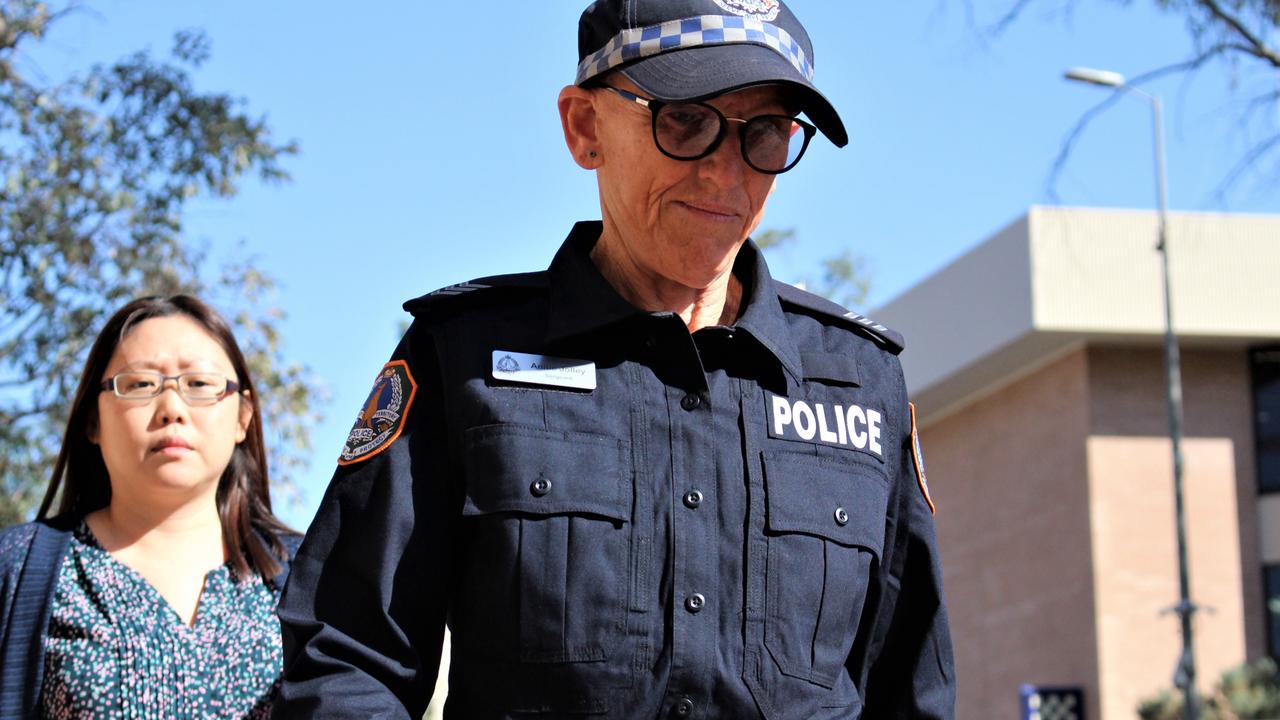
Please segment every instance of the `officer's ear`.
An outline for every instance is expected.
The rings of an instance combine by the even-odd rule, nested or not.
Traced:
[[[558,107],[562,123],[566,144],[575,162],[585,169],[595,169],[599,167],[602,156],[599,139],[598,124],[599,117],[596,106],[599,95],[591,90],[571,85],[562,89],[558,98]]]

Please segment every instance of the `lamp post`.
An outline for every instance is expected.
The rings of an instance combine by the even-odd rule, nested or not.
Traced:
[[[1193,647],[1192,618],[1197,609],[1190,599],[1183,485],[1183,456],[1181,447],[1183,416],[1179,350],[1172,323],[1170,278],[1167,239],[1167,207],[1161,105],[1159,98],[1126,83],[1124,76],[1115,72],[1085,68],[1072,68],[1065,73],[1065,79],[1108,87],[1143,98],[1150,103],[1153,112],[1158,209],[1158,249],[1161,256],[1164,314],[1164,342],[1169,433],[1172,450],[1176,531],[1180,597],[1174,609],[1180,620],[1182,649],[1174,676],[1174,685],[1183,691],[1185,719],[1194,720],[1200,718],[1195,686],[1196,670]]]

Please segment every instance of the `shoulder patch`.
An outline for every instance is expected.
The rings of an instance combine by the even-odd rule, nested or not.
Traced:
[[[936,507],[931,498],[925,472],[925,466],[916,419],[916,409],[913,402],[909,404],[911,419],[911,437],[913,461],[919,487],[930,509],[932,514],[936,514]]]
[[[370,458],[382,452],[398,438],[405,424],[416,390],[416,384],[404,359],[387,362],[379,373],[373,387],[350,432],[338,461],[341,466],[354,464]]]
[[[492,291],[504,289],[534,289],[547,287],[546,271],[492,276],[477,279],[441,288],[403,303],[403,308],[415,316],[421,316],[433,308],[445,305],[460,298],[482,296]]]
[[[848,310],[842,306],[828,299],[781,281],[775,280],[775,287],[781,301],[840,320],[844,324],[861,332],[895,355],[900,353],[904,348],[904,341],[901,334],[871,319]]]

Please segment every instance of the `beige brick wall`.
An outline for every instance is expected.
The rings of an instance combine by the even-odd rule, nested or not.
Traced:
[[[1179,644],[1175,617],[1158,614],[1177,600],[1169,444],[1161,351],[1092,347],[1076,351],[922,428],[931,484],[939,508],[937,520],[957,656],[959,684],[958,717],[967,720],[1012,716],[1021,683],[1082,685],[1087,693],[1090,720],[1133,719],[1137,699],[1169,684]],[[1223,667],[1265,653],[1258,524],[1247,361],[1242,351],[1183,349],[1183,371],[1186,419],[1186,475],[1193,598],[1214,609],[1197,620],[1201,684],[1210,685]]]
[[[1247,659],[1255,660],[1266,655],[1266,635],[1261,568],[1262,564],[1250,381],[1247,354],[1242,350],[1217,350],[1182,347],[1185,434],[1187,438],[1219,438],[1231,441],[1235,489],[1240,585]],[[1163,355],[1162,350],[1095,347],[1089,349],[1091,426],[1092,435],[1164,438],[1168,436],[1167,404],[1165,400]],[[1162,471],[1170,478],[1169,459]],[[1197,580],[1192,574],[1193,593]]]
[[[1178,617],[1168,611],[1179,599],[1170,444],[1167,439],[1115,436],[1089,438],[1088,449],[1095,577],[1100,679],[1098,701],[1104,718],[1131,718],[1140,700],[1170,686],[1181,645]],[[1194,622],[1199,687],[1209,687],[1223,670],[1245,660],[1245,642],[1232,441],[1222,438],[1188,438],[1184,445],[1184,491],[1192,600],[1213,611],[1197,615]]]
[[[921,434],[933,492],[938,505],[937,521],[957,659],[959,719],[980,720],[1014,716],[1020,684],[1083,684],[1089,697],[1096,697],[1097,670],[1085,449],[1088,422],[1086,353],[1081,350],[923,429]]]

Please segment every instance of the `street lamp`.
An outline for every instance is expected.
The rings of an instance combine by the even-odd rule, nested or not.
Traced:
[[[1167,238],[1167,207],[1161,105],[1159,98],[1126,83],[1124,76],[1115,72],[1086,68],[1072,68],[1065,72],[1065,79],[1108,87],[1143,98],[1150,103],[1153,113],[1158,209],[1158,249],[1161,253],[1165,328],[1164,340],[1169,431],[1173,458],[1173,472],[1180,597],[1173,611],[1180,617],[1182,649],[1174,677],[1175,686],[1184,692],[1184,717],[1188,720],[1198,720],[1199,710],[1195,690],[1196,671],[1193,648],[1192,617],[1197,608],[1190,599],[1183,485],[1182,424],[1183,418],[1179,350],[1172,322],[1170,280]]]

